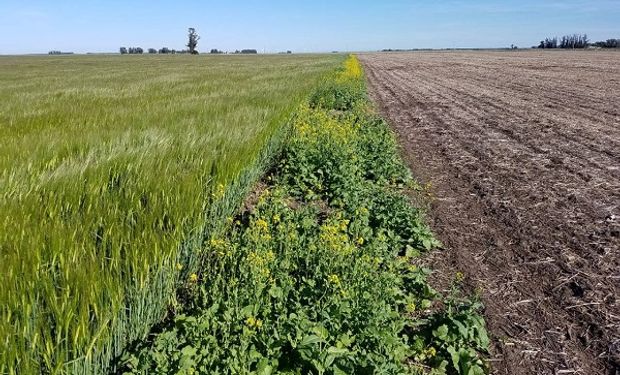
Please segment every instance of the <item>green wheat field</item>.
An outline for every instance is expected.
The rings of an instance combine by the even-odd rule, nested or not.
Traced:
[[[302,56],[106,56],[0,57],[0,374],[63,372],[70,365],[72,373],[113,360],[127,343],[143,337],[163,317],[179,273],[192,262],[180,256],[183,245],[202,232],[212,217],[205,214],[216,200],[226,199],[229,184],[258,162],[261,151],[324,74],[336,68],[344,58],[339,55],[306,55]]]

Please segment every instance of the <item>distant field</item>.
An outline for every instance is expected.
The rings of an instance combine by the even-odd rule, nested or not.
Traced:
[[[96,362],[98,353],[119,354],[117,344],[144,334],[160,317],[172,284],[166,277],[178,268],[177,252],[181,243],[193,229],[202,227],[207,202],[222,197],[228,184],[256,159],[260,150],[324,73],[336,67],[342,56],[227,56],[207,57],[177,56],[114,56],[0,57],[0,373],[30,373],[67,371],[67,361]]]

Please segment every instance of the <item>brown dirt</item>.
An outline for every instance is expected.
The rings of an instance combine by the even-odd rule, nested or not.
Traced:
[[[495,374],[620,374],[620,185],[620,53],[610,52],[443,52],[360,55],[368,76],[372,96],[400,139],[404,155],[414,174],[423,183],[431,183],[434,196],[429,214],[431,225],[446,248],[430,259],[440,278],[462,271],[470,289],[480,288],[489,330],[494,338],[490,361]]]

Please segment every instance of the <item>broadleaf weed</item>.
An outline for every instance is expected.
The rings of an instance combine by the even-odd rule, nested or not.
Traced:
[[[475,374],[485,369],[479,353],[486,349],[486,333],[477,305],[445,299],[445,309],[437,309],[442,297],[425,281],[429,271],[413,265],[413,258],[439,244],[424,223],[419,210],[412,207],[403,193],[411,178],[397,155],[396,145],[385,123],[365,109],[365,94],[359,62],[351,56],[339,71],[311,97],[309,104],[299,108],[293,121],[291,138],[284,144],[282,156],[256,204],[245,214],[247,220],[231,220],[226,240],[233,248],[223,256],[206,257],[202,263],[201,278],[197,291],[188,297],[188,314],[176,315],[165,329],[127,355],[121,364],[128,373],[317,374],[383,373],[388,374],[423,373],[429,366],[436,373],[457,374]],[[205,244],[205,254],[220,254],[222,244],[215,239]],[[341,102],[332,100],[348,90],[358,90]],[[346,87],[337,93],[328,92],[333,85]]]

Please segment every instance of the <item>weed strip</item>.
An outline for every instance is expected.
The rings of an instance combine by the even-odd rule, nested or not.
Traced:
[[[401,374],[406,373],[483,374],[488,370],[480,355],[487,350],[488,340],[478,304],[459,297],[457,292],[442,297],[425,281],[429,271],[416,266],[415,258],[439,245],[418,210],[412,206],[404,192],[416,186],[398,155],[396,142],[386,123],[372,111],[368,102],[362,69],[356,58],[351,55],[340,70],[333,73],[298,110],[288,130],[288,137],[282,144],[282,156],[238,216],[228,218],[226,231],[212,233],[201,247],[199,272],[184,275],[177,300],[182,302],[171,316],[147,341],[138,343],[117,363],[119,374]]]

